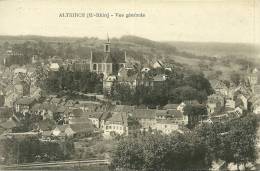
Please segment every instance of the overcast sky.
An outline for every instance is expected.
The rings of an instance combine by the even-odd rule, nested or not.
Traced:
[[[71,36],[84,37],[82,36],[105,38],[107,33],[112,37],[119,37],[123,35],[134,35],[160,41],[207,41],[260,43],[260,33],[260,20],[259,1],[255,0],[220,0],[151,0],[141,1],[126,1],[108,0],[101,3],[82,0],[14,0],[0,0],[0,35],[34,35],[57,36]],[[141,12],[145,14],[145,17],[139,18],[78,18],[60,18],[58,14],[66,12],[93,12],[128,13]]]

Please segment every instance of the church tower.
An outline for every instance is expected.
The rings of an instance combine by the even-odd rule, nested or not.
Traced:
[[[104,45],[104,52],[106,53],[110,53],[110,40],[108,34],[107,35],[107,41]]]

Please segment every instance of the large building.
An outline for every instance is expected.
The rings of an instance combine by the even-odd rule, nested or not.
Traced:
[[[105,78],[110,75],[117,75],[118,72],[120,68],[122,68],[126,66],[126,52],[122,53],[116,50],[111,50],[111,45],[109,37],[108,36],[107,41],[104,45],[104,49],[103,52],[95,52],[91,51],[90,54],[90,58],[84,60],[78,59],[80,60],[74,60],[70,62],[66,62],[65,67],[71,70],[76,71],[83,71],[87,70],[93,72],[100,73],[104,74]]]
[[[117,73],[121,67],[122,68],[125,67],[126,62],[125,57],[126,59],[126,54],[123,58],[122,54],[118,53],[119,56],[116,56],[117,53],[112,53],[111,50],[111,44],[108,36],[107,41],[104,45],[104,52],[103,54],[93,53],[91,51],[90,69],[90,71],[99,73],[103,73],[106,76]]]

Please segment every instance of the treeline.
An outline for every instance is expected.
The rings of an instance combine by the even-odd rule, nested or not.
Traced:
[[[65,140],[64,142],[44,141],[40,141],[38,137],[31,137],[27,138],[22,138],[14,139],[16,138],[8,139],[10,138],[1,139],[0,142],[0,149],[3,164],[26,163],[38,161],[46,162],[47,161],[53,161],[70,159],[70,155],[74,152],[74,147],[73,142],[69,140]]]
[[[226,164],[233,163],[238,166],[242,165],[246,167],[250,163],[254,163],[256,159],[256,132],[257,124],[255,116],[248,115],[246,117],[224,123],[204,124],[200,125],[194,130],[189,132],[179,133],[176,132],[169,135],[163,135],[159,133],[141,133],[121,139],[112,157],[112,168],[125,168],[137,170],[152,171],[168,171],[191,170],[208,170],[211,166],[213,161],[224,160]]]
[[[42,84],[46,90],[56,93],[57,93],[64,90],[70,92],[75,91],[79,91],[85,93],[102,93],[103,89],[103,82],[102,84],[103,75],[88,71],[78,72],[77,71],[73,72],[68,70],[64,70],[62,67],[56,72],[49,72],[48,77],[44,80],[44,84]]]
[[[112,87],[111,94],[111,98],[114,100],[119,101],[123,104],[136,105],[144,104],[148,106],[154,107],[158,105],[162,106],[168,103],[180,103],[186,100],[197,100],[201,103],[207,100],[207,96],[212,94],[213,90],[208,80],[204,76],[203,74],[199,73],[195,73],[187,75],[184,71],[178,69],[171,71],[158,71],[158,69],[151,69],[147,74],[145,79],[150,79],[153,75],[160,74],[165,74],[166,72],[168,78],[166,80],[163,84],[155,87],[142,85],[143,84],[139,84],[137,79],[137,87],[133,90],[128,83],[119,83],[115,82]]]

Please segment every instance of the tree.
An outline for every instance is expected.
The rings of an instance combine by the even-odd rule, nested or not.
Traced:
[[[193,128],[198,122],[201,117],[206,116],[208,115],[207,110],[205,106],[203,105],[189,105],[189,104],[184,107],[184,115],[187,115],[188,117],[188,126],[191,128]]]
[[[200,91],[204,91],[203,90],[208,94],[206,95],[210,95],[214,93],[213,88],[212,88],[210,83],[209,83],[208,79],[205,78],[203,74],[191,74],[191,75],[185,78],[184,81],[186,84]]]
[[[255,116],[249,114],[247,116],[233,120],[228,121],[223,123],[203,124],[197,127],[196,126],[196,131],[199,136],[202,140],[208,147],[208,151],[216,161],[218,159],[224,160],[227,164],[232,163],[236,163],[238,170],[241,163],[245,168],[248,163],[254,163],[257,157],[256,152],[256,137],[257,121]]]
[[[231,124],[229,132],[223,138],[224,145],[226,148],[224,149],[229,149],[225,156],[223,156],[228,162],[232,162],[236,164],[239,170],[239,165],[243,164],[245,168],[247,163],[254,163],[257,157],[256,150],[256,132],[257,126],[256,117],[250,115],[243,118],[236,120],[233,121],[229,124]]]
[[[116,83],[113,83],[111,90],[111,96],[113,100],[119,101],[123,103],[124,104],[131,104],[133,99],[133,92],[130,86],[126,83],[127,84],[122,84],[118,83],[114,82]]]
[[[112,165],[116,168],[127,168],[139,170],[152,171],[173,171],[194,169],[199,168],[207,169],[211,166],[212,158],[208,157],[207,148],[204,143],[200,137],[193,133],[181,134],[176,133],[169,135],[163,135],[157,132],[152,133],[146,132],[148,133],[143,134],[138,137],[130,137],[121,140],[112,157]]]
[[[241,78],[240,74],[238,73],[233,72],[232,74],[231,72],[230,78],[232,82],[236,85],[239,85]]]

